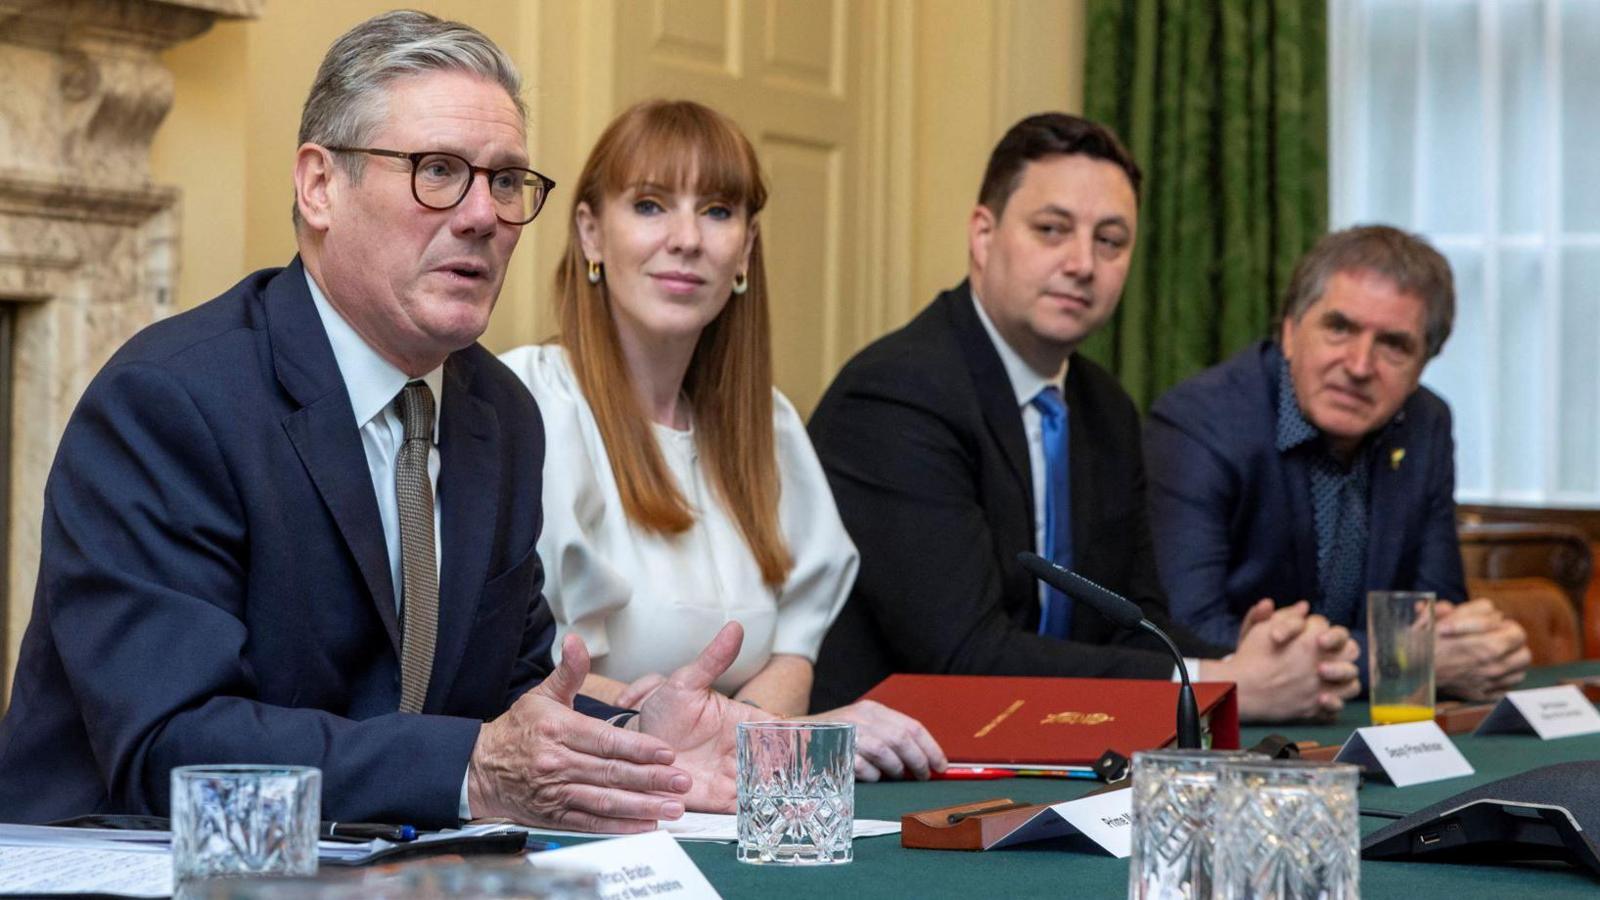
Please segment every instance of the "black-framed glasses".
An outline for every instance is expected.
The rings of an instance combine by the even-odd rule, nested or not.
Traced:
[[[556,183],[551,179],[531,169],[523,167],[490,168],[475,166],[459,155],[440,151],[405,152],[373,148],[327,147],[329,151],[366,154],[407,160],[412,164],[411,184],[414,200],[428,209],[443,210],[455,207],[466,197],[477,174],[485,174],[498,219],[506,224],[523,225],[533,221]]]

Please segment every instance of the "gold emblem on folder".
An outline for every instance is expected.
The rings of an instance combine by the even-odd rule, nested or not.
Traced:
[[[974,735],[975,738],[983,738],[995,728],[1024,705],[1024,701],[1020,700],[1016,700],[1002,712],[991,720],[978,731]]]
[[[1088,713],[1073,711],[1065,711],[1047,715],[1039,724],[1044,725],[1097,725],[1115,721],[1114,716],[1101,712]]]

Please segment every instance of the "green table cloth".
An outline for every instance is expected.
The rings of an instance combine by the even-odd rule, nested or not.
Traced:
[[[896,836],[856,840],[854,862],[832,867],[786,868],[738,863],[729,844],[686,843],[685,848],[723,897],[898,898],[973,897],[1125,897],[1128,863],[1108,856],[1078,837],[983,853],[902,849]],[[1565,865],[1476,866],[1362,861],[1361,886],[1364,897],[1538,897],[1600,897],[1600,881]],[[1600,760],[1600,734],[1541,742],[1533,736],[1462,737],[1454,740],[1475,769],[1476,775],[1402,789],[1369,782],[1359,793],[1362,806],[1411,812],[1477,785],[1542,765],[1577,760]],[[1011,779],[994,781],[859,784],[856,789],[857,817],[896,820],[906,812],[999,797],[1031,802],[1069,800],[1092,789],[1093,783],[1039,779]],[[1368,724],[1366,704],[1351,704],[1333,725],[1245,728],[1246,746],[1275,731],[1295,739],[1341,744],[1354,728]],[[1600,662],[1587,662],[1531,672],[1527,687],[1554,684],[1563,676],[1600,673]],[[1363,833],[1375,831],[1388,820],[1362,817]]]

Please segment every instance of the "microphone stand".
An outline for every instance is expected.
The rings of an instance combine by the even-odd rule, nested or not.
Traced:
[[[1177,715],[1177,744],[1179,749],[1201,749],[1199,712],[1189,673],[1181,653],[1169,636],[1146,617],[1140,607],[1127,599],[1071,571],[1030,552],[1019,552],[1016,558],[1023,568],[1036,578],[1100,612],[1118,626],[1128,628],[1139,627],[1155,635],[1166,645],[1177,665],[1181,678]]]
[[[1188,671],[1181,653],[1169,636],[1147,619],[1141,619],[1139,626],[1162,640],[1177,660],[1181,679],[1177,710],[1177,749],[1201,749],[1200,719],[1197,702]]]

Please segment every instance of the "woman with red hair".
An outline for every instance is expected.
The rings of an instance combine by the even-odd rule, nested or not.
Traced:
[[[545,590],[560,631],[581,636],[594,662],[583,692],[617,705],[636,705],[671,671],[690,660],[728,620],[738,620],[746,632],[742,652],[716,685],[723,693],[781,717],[806,713],[817,649],[853,584],[858,562],[798,413],[773,386],[766,285],[757,217],[768,197],[754,149],[732,121],[697,102],[652,100],[624,112],[602,135],[579,176],[566,250],[555,279],[560,328],[558,342],[512,350],[502,358],[529,386],[545,420],[544,525],[538,548],[547,573]],[[923,777],[945,765],[942,751],[918,722],[869,700],[825,714],[858,725],[858,777]]]

